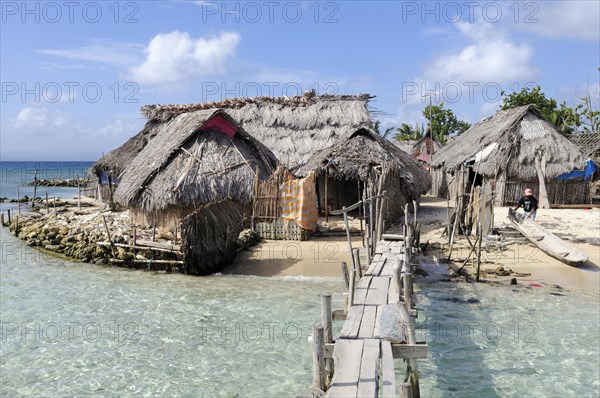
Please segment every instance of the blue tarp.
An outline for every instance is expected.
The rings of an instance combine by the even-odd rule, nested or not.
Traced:
[[[597,165],[591,160],[587,160],[584,170],[575,170],[569,173],[562,174],[556,178],[560,180],[565,180],[577,178],[582,178],[586,180],[590,179],[597,169]]]

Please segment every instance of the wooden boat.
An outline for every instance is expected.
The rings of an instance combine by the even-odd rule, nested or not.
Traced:
[[[515,226],[519,232],[545,253],[569,265],[576,266],[586,263],[589,260],[587,256],[541,226],[529,218],[525,219],[524,215],[509,209],[509,213],[508,218]]]

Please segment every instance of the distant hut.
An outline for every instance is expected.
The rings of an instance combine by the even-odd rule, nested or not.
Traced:
[[[433,156],[442,148],[442,144],[437,140],[429,134],[429,128],[427,132],[424,136],[414,143],[412,150],[412,156],[423,163],[427,168],[430,163]]]
[[[481,186],[484,180],[490,184],[494,194],[494,203],[498,205],[512,205],[521,196],[524,188],[533,187],[542,204],[547,200],[551,204],[589,203],[589,182],[574,180],[557,180],[557,177],[576,169],[585,167],[586,158],[579,148],[560,133],[555,126],[544,120],[532,105],[505,110],[499,111],[494,115],[474,125],[440,150],[433,158],[431,165],[433,170],[433,194],[453,198],[468,194],[473,187]]]
[[[162,125],[159,121],[149,120],[141,132],[129,139],[121,146],[104,155],[92,165],[90,172],[97,177],[96,186],[98,199],[106,201],[112,201],[114,191],[119,183],[119,176],[129,164],[142,150],[157,133]]]
[[[150,123],[155,123],[156,134],[130,163],[120,177],[121,181],[115,193],[115,200],[129,209],[134,221],[149,225],[178,227],[181,231],[184,264],[183,271],[188,274],[211,274],[234,258],[236,251],[235,244],[239,233],[243,227],[244,217],[249,215],[256,179],[266,179],[276,167],[276,160],[271,151],[245,131],[235,119],[223,110],[207,109],[178,114],[162,120],[150,119]]]
[[[440,142],[430,135],[429,130],[427,130],[427,133],[418,140],[414,140],[400,141],[394,140],[393,143],[404,152],[409,154],[420,162],[427,168],[433,155],[441,149],[442,145]]]
[[[416,200],[431,187],[431,179],[428,173],[412,158],[392,143],[377,134],[371,129],[364,127],[356,130],[350,135],[339,140],[329,147],[318,151],[306,163],[293,172],[297,175],[305,176],[313,171],[317,179],[321,208],[325,205],[330,209],[337,209],[358,202],[365,189],[369,196],[387,191],[387,206],[385,218],[389,221],[396,219],[401,213],[402,204]]]

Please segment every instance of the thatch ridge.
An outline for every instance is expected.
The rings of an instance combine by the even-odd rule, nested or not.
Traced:
[[[251,136],[224,110],[207,109],[181,114],[168,122],[162,123],[158,133],[129,165],[121,177],[121,183],[115,193],[115,200],[124,206],[138,208],[146,213],[163,211],[170,206],[187,206],[200,207],[204,204],[215,203],[225,199],[232,199],[243,204],[250,203],[253,193],[256,168],[262,178],[267,178],[276,165],[276,159],[272,152]],[[237,132],[232,139],[222,132],[214,130],[198,131],[205,122],[217,115],[222,116],[237,128]]]
[[[308,93],[303,96],[289,97],[263,97],[231,99],[215,102],[186,105],[151,105],[142,107],[142,112],[150,119],[166,123],[179,115],[200,110],[223,109],[245,129],[272,151],[283,165],[290,168],[305,162],[315,151],[329,146],[339,139],[348,136],[362,126],[371,124],[371,117],[368,103],[373,97],[367,94],[349,95],[314,95],[314,93]]]
[[[346,180],[373,181],[377,173],[383,166],[397,169],[399,173],[399,183],[409,198],[414,199],[427,192],[431,186],[431,178],[428,172],[419,165],[414,159],[391,142],[380,136],[367,126],[357,130],[348,137],[342,138],[329,147],[316,152],[307,163],[293,171],[298,175],[306,175],[313,170],[317,176],[327,171],[328,177],[340,180]]]
[[[544,157],[546,163],[545,168],[545,174],[547,178],[554,178],[577,167],[583,167],[585,159],[579,148],[560,133],[555,126],[545,120],[531,104],[506,110],[502,110],[474,125],[457,138],[443,147],[434,155],[431,165],[435,168],[444,168],[448,171],[455,170],[483,149],[494,143],[498,144],[490,154],[474,166],[475,170],[482,175],[493,178],[505,171],[508,178],[522,180],[533,176],[537,179],[535,163],[537,158]],[[522,123],[524,119],[535,120],[535,127],[523,127]]]

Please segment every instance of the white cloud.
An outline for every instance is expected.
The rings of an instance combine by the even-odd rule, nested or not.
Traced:
[[[113,123],[110,123],[98,129],[96,135],[101,137],[105,137],[128,138],[134,135],[142,129],[144,121],[140,119],[138,120],[128,121],[120,119],[116,119]]]
[[[478,82],[483,83],[494,82],[500,84],[520,81],[533,78],[537,74],[537,69],[529,65],[533,54],[532,48],[526,44],[516,44],[492,24],[480,22],[470,23],[461,22],[456,24],[462,35],[468,40],[469,44],[458,52],[438,56],[424,71],[424,80],[442,82]]]
[[[600,40],[600,2],[591,0],[571,0],[567,1],[550,1],[536,2],[529,5],[520,11],[518,27],[523,30],[534,33],[540,36],[552,38],[563,39]]]
[[[121,66],[129,66],[138,62],[142,55],[144,46],[132,43],[120,43],[105,41],[95,41],[92,45],[71,49],[44,49],[36,51],[41,54],[77,60]]]
[[[21,110],[16,117],[11,120],[11,123],[14,128],[24,130],[40,130],[49,128],[64,127],[69,126],[70,117],[69,115],[58,111],[52,111],[46,108],[42,108],[26,107]]]
[[[196,75],[221,75],[225,73],[226,61],[234,55],[241,35],[231,32],[225,32],[215,37],[194,39],[186,32],[175,31],[167,34],[159,34],[152,39],[145,50],[146,58],[141,65],[131,68],[130,73],[135,82],[155,84],[179,82]]]

